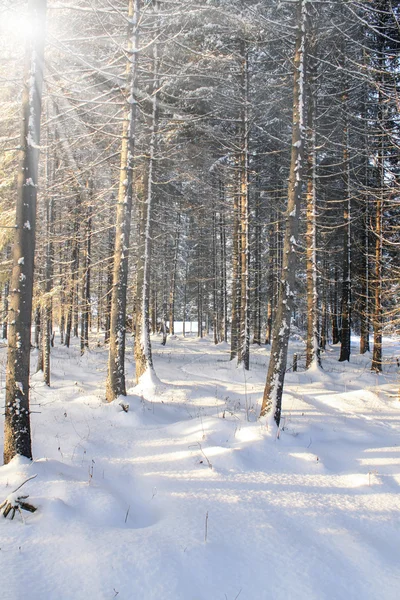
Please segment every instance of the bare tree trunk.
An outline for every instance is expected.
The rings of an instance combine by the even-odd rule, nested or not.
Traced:
[[[382,154],[379,158],[380,180],[381,189],[379,190],[375,205],[375,228],[374,232],[375,238],[375,261],[374,284],[374,302],[373,325],[374,338],[373,351],[371,370],[377,372],[382,372],[382,303],[381,299],[382,291],[382,244],[383,198],[384,172],[383,163],[384,159]]]
[[[52,333],[52,306],[51,293],[53,286],[53,263],[54,259],[53,250],[53,244],[54,208],[54,199],[49,197],[47,204],[47,234],[46,255],[45,278],[45,298],[43,310],[43,329],[42,333],[43,355],[43,375],[46,385],[50,386],[50,353]]]
[[[3,305],[3,312],[2,333],[2,337],[3,339],[7,339],[8,335],[8,320],[9,298],[9,281],[6,281],[4,285],[3,292],[3,299],[2,297]]]
[[[137,88],[140,10],[140,0],[129,0],[128,13],[128,60],[126,70],[127,80],[131,82],[128,87],[129,95],[126,99],[126,108],[123,131],[121,150],[120,175],[116,221],[113,281],[111,304],[108,373],[106,388],[106,399],[110,402],[120,395],[126,395],[125,368],[126,307],[127,303],[128,266],[133,188],[133,178],[137,104],[135,97]]]
[[[332,333],[332,344],[334,345],[339,343],[341,339],[338,319],[339,315],[338,298],[338,279],[339,277],[338,272],[338,268],[335,264],[334,275],[334,279],[331,290],[331,296],[330,303],[331,311]]]
[[[350,161],[347,117],[345,112],[344,151],[343,155],[345,183],[344,187],[346,196],[344,200],[344,210],[343,217],[344,221],[343,244],[343,272],[342,295],[341,318],[341,347],[339,361],[350,361],[351,347],[350,339],[351,335],[351,201],[350,178]],[[347,92],[344,99],[347,105]],[[346,105],[344,109],[346,112]]]
[[[293,308],[293,298],[295,277],[297,237],[302,185],[304,136],[304,97],[305,75],[305,54],[307,19],[306,0],[298,0],[298,29],[294,61],[293,118],[292,148],[288,190],[288,199],[285,219],[286,223],[283,252],[282,274],[280,280],[280,291],[272,342],[268,372],[261,410],[261,416],[272,413],[276,424],[279,428],[281,415],[282,397],[286,368],[291,319]]]
[[[217,238],[216,215],[214,196],[213,195],[212,208],[212,269],[213,275],[212,279],[213,285],[212,290],[213,330],[213,338],[214,344],[217,344],[219,340],[219,316],[218,289],[218,271]]]
[[[22,101],[23,114],[20,145],[21,149],[20,168],[18,173],[16,223],[13,252],[13,268],[10,294],[11,298],[10,306],[9,341],[7,359],[5,417],[4,446],[4,463],[7,464],[16,454],[32,459],[29,400],[30,346],[36,226],[36,203],[37,195],[41,108],[43,77],[46,0],[30,0],[28,6],[31,35],[27,36],[24,72],[24,85]]]
[[[384,112],[384,99],[382,89],[384,84],[383,79],[383,75],[381,75],[381,84],[379,88],[379,96],[378,119],[380,134],[380,140],[378,156],[379,182],[380,188],[375,203],[375,250],[374,295],[373,329],[374,335],[373,353],[371,369],[376,372],[382,372],[382,266],[382,251],[383,229],[383,215],[384,195],[383,191],[385,183],[385,157]],[[383,61],[384,51],[382,47],[380,61],[383,74],[384,68]]]
[[[153,365],[150,335],[150,288],[151,284],[152,230],[154,195],[155,167],[158,131],[159,58],[158,47],[157,41],[153,48],[153,85],[151,126],[150,143],[148,167],[148,180],[147,185],[146,208],[144,215],[145,222],[144,233],[143,283],[142,295],[139,300],[141,303],[141,309],[140,332],[137,332],[135,343],[135,351],[136,381],[149,369],[153,370]],[[158,11],[158,2],[155,2],[155,10]]]
[[[65,338],[65,346],[69,348],[71,341],[71,335],[73,331],[73,318],[75,311],[75,306],[77,303],[76,282],[78,274],[79,260],[79,222],[78,218],[79,212],[79,199],[77,198],[76,202],[74,219],[72,244],[71,263],[71,279],[68,296],[68,301]]]
[[[179,249],[180,232],[181,216],[181,207],[179,204],[179,209],[176,229],[175,230],[174,249],[172,269],[172,275],[170,288],[169,301],[169,333],[174,336],[175,330],[174,326],[175,318],[175,302],[176,286],[177,272]]]
[[[84,271],[83,275],[82,298],[81,327],[81,354],[83,354],[85,350],[89,348],[89,334],[91,306],[91,299],[90,297],[91,291],[91,229],[92,223],[90,214],[91,208],[87,207],[86,229],[85,234],[86,240],[85,240],[84,263],[83,267]],[[92,188],[92,183],[88,181],[88,187]],[[92,194],[90,189],[89,199],[91,199]]]
[[[262,279],[261,270],[261,235],[262,231],[260,185],[259,176],[257,173],[256,180],[256,185],[254,207],[254,219],[255,223],[254,228],[254,265],[253,269],[254,275],[254,283],[253,287],[254,291],[253,312],[253,343],[261,346],[261,283]]]
[[[241,274],[240,283],[240,304],[238,358],[238,364],[242,364],[247,371],[249,369],[250,351],[249,347],[250,343],[250,330],[249,307],[250,300],[249,279],[249,197],[248,172],[249,117],[248,112],[248,59],[246,45],[242,39],[240,43],[241,67],[241,79],[242,97],[241,120],[241,141],[242,145],[240,157],[240,257],[240,270]]]
[[[226,239],[225,218],[223,205],[224,199],[224,189],[223,182],[220,180],[220,201],[219,226],[220,243],[221,257],[220,256],[221,264],[221,287],[220,292],[222,305],[221,326],[221,338],[225,343],[227,340],[228,321],[227,306],[227,275],[226,246]]]
[[[187,301],[187,295],[188,273],[188,260],[186,257],[185,272],[184,290],[183,305],[183,329],[182,333],[184,338],[186,335],[186,323]]]
[[[34,345],[36,349],[39,349],[40,345],[41,335],[41,309],[40,302],[39,302],[35,309],[34,314],[34,326],[35,324],[34,333]]]
[[[316,360],[320,366],[320,352],[318,336],[318,314],[317,269],[316,212],[316,132],[315,128],[316,110],[316,92],[314,84],[316,76],[316,65],[315,58],[316,44],[315,35],[311,35],[310,54],[314,56],[310,58],[308,95],[308,129],[309,137],[306,212],[307,229],[306,234],[306,269],[307,291],[307,333],[306,356],[306,368],[310,367]]]
[[[360,315],[361,322],[360,331],[360,354],[364,354],[370,350],[369,337],[370,337],[369,332],[370,323],[369,314],[369,305],[370,307],[369,296],[370,292],[369,287],[369,243],[368,220],[368,212],[369,214],[368,204],[369,200],[366,197],[363,213],[363,247],[364,271],[362,275],[361,290]]]
[[[232,360],[238,355],[239,329],[239,313],[238,306],[240,297],[239,288],[240,279],[239,246],[239,228],[240,224],[239,217],[239,195],[238,190],[234,189],[233,223],[232,257],[232,309],[231,318],[231,346],[230,359]]]
[[[267,289],[267,315],[266,330],[265,343],[270,346],[272,339],[272,320],[274,304],[274,253],[275,255],[274,240],[276,244],[274,217],[275,213],[270,205],[268,231],[269,235],[268,252],[268,266]]]
[[[110,338],[110,329],[111,309],[112,297],[113,281],[114,259],[115,233],[114,225],[110,224],[108,234],[108,244],[107,267],[106,271],[107,273],[107,278],[106,283],[107,289],[106,298],[105,305],[106,303],[105,316],[105,343],[108,343]]]

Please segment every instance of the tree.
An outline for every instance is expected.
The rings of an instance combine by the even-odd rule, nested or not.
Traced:
[[[30,423],[29,388],[32,306],[35,246],[37,193],[40,139],[40,127],[42,100],[45,34],[46,0],[29,0],[28,11],[31,29],[26,45],[24,73],[24,86],[22,102],[22,116],[20,162],[17,186],[16,223],[13,251],[13,267],[10,291],[9,341],[7,359],[5,421],[4,450],[4,463],[8,463],[16,454],[32,458]]]
[[[285,219],[285,233],[283,251],[283,261],[277,312],[271,347],[271,354],[260,416],[272,413],[277,427],[280,423],[283,387],[286,369],[288,346],[293,306],[298,225],[300,204],[302,189],[304,135],[305,127],[304,117],[305,95],[305,67],[307,12],[307,0],[299,0],[298,7],[298,28],[294,60],[293,117],[291,162],[288,186],[288,195]]]
[[[127,67],[128,91],[129,95],[125,98],[126,106],[122,140],[120,176],[117,208],[114,261],[113,282],[111,301],[108,373],[106,389],[106,397],[109,402],[121,395],[126,395],[125,372],[125,350],[126,316],[129,247],[133,190],[133,177],[137,106],[135,97],[137,86],[140,14],[140,0],[129,0],[128,19],[128,59]]]

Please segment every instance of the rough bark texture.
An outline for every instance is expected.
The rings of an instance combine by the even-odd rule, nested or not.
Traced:
[[[140,330],[136,331],[135,350],[136,380],[138,381],[142,374],[148,369],[153,369],[152,353],[150,335],[150,301],[151,279],[152,237],[152,228],[154,197],[154,186],[156,154],[158,133],[158,110],[159,64],[158,43],[155,43],[153,50],[153,90],[152,105],[151,128],[148,169],[148,177],[145,209],[143,214],[144,218],[144,245],[143,268],[143,282],[141,298],[141,309]],[[158,7],[158,2],[155,2],[154,8],[157,13]],[[167,308],[163,311],[166,317]]]
[[[350,180],[350,162],[348,132],[348,125],[346,122],[344,134],[344,151],[343,155],[344,167],[344,189],[345,193],[343,218],[344,222],[343,241],[343,280],[342,284],[341,327],[341,347],[339,361],[341,362],[350,360],[351,348],[350,340],[351,332],[351,203]],[[347,95],[345,95],[345,101],[347,104]]]
[[[372,364],[371,369],[376,372],[382,372],[382,303],[381,299],[382,291],[382,228],[383,206],[383,199],[381,195],[376,199],[375,230],[375,261],[374,284],[374,302],[373,325],[374,338]],[[381,179],[383,179],[383,165],[381,164],[381,171],[382,175]],[[383,156],[380,161],[383,163]],[[383,180],[380,185],[383,186]]]
[[[316,203],[316,138],[315,123],[317,106],[316,101],[315,81],[317,66],[314,58],[316,47],[315,38],[313,34],[310,44],[310,54],[313,55],[309,62],[308,109],[308,161],[306,212],[307,227],[306,232],[306,270],[307,292],[307,333],[306,356],[306,368],[309,368],[316,360],[320,365],[320,352],[318,334],[318,305],[317,274]]]
[[[8,463],[16,454],[32,458],[29,403],[30,345],[35,243],[37,186],[40,137],[40,123],[43,77],[46,0],[30,0],[28,7],[30,24],[35,34],[28,38],[25,57],[23,98],[22,96],[23,116],[21,131],[21,153],[17,187],[16,226],[13,251],[13,267],[10,294],[9,342],[7,360],[4,447],[4,464]]]
[[[241,41],[240,49],[241,63],[241,80],[242,98],[240,135],[241,139],[241,150],[239,162],[240,172],[240,262],[240,304],[238,358],[238,364],[243,364],[244,369],[249,370],[249,363],[250,355],[249,346],[250,340],[249,299],[249,197],[248,174],[249,115],[248,114],[248,66],[247,51],[245,42]]]
[[[233,230],[232,253],[232,287],[231,318],[231,346],[230,359],[233,360],[237,355],[238,350],[239,318],[238,312],[239,288],[240,275],[239,254],[239,196],[235,189],[234,197],[233,216]]]
[[[131,82],[128,88],[129,97],[126,98],[127,108],[124,121],[121,151],[120,176],[117,206],[113,282],[111,302],[108,374],[106,388],[106,397],[109,402],[121,395],[126,395],[125,372],[125,348],[128,265],[133,189],[133,175],[137,104],[135,98],[137,83],[139,16],[140,0],[129,0],[128,29],[128,54],[130,59],[127,64],[127,80]]]
[[[294,60],[293,121],[291,164],[289,178],[287,207],[285,217],[285,232],[283,252],[282,274],[280,281],[280,291],[276,319],[274,327],[268,372],[261,410],[261,416],[272,413],[276,424],[279,428],[281,415],[282,395],[286,369],[291,317],[293,308],[293,296],[295,275],[297,235],[302,185],[303,155],[304,143],[304,98],[305,52],[307,15],[305,0],[299,0],[298,30]]]

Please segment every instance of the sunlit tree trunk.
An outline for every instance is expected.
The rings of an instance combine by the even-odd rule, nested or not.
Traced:
[[[249,125],[248,104],[248,53],[245,42],[242,39],[240,44],[241,66],[241,78],[242,98],[240,135],[241,139],[241,150],[239,162],[240,172],[240,259],[240,302],[239,325],[238,364],[242,364],[247,371],[249,368],[250,352],[249,348],[250,342],[250,314],[249,305],[250,301],[249,276],[249,185],[248,164]]]
[[[149,369],[154,369],[153,364],[150,334],[150,297],[151,275],[152,245],[152,227],[153,223],[155,171],[158,134],[158,125],[159,109],[158,105],[159,87],[159,44],[155,42],[153,48],[153,74],[152,107],[150,141],[146,200],[144,214],[144,245],[143,268],[143,285],[140,299],[141,305],[140,329],[136,332],[135,349],[136,381]],[[157,14],[158,8],[158,2],[154,2],[154,8]],[[164,313],[166,317],[167,310],[166,308]]]
[[[274,327],[268,372],[261,410],[261,417],[270,412],[279,428],[281,416],[282,396],[287,360],[288,346],[293,305],[296,261],[296,251],[299,215],[302,187],[304,140],[305,125],[304,120],[305,86],[305,63],[307,15],[307,0],[298,0],[298,29],[294,60],[293,119],[291,161],[289,178],[287,207],[285,215],[285,235],[284,239],[282,271],[280,282],[280,290],[276,317]]]
[[[20,166],[18,174],[17,191],[16,225],[13,250],[13,267],[10,291],[10,306],[9,339],[7,359],[4,446],[4,463],[7,464],[16,454],[32,459],[29,399],[30,345],[35,246],[37,193],[43,75],[46,7],[46,0],[30,0],[28,6],[31,34],[26,43],[22,105],[23,112],[20,147]]]
[[[344,134],[343,159],[344,167],[344,191],[345,197],[343,202],[344,204],[343,219],[344,223],[343,240],[343,270],[342,293],[341,318],[341,345],[339,361],[341,362],[350,360],[351,348],[350,337],[351,339],[351,200],[350,177],[349,129],[347,113],[347,91],[344,96],[345,125]]]
[[[233,228],[232,251],[232,288],[231,311],[231,346],[230,359],[232,360],[236,357],[238,352],[239,330],[239,314],[238,307],[240,296],[240,286],[239,239],[239,198],[238,189],[234,185],[233,218]]]
[[[310,43],[309,75],[308,90],[308,161],[306,208],[306,270],[307,292],[307,332],[306,355],[306,368],[310,367],[316,360],[320,366],[320,351],[318,335],[318,318],[317,265],[317,243],[316,196],[316,132],[315,125],[317,104],[316,99],[315,81],[317,68],[315,56],[316,50],[315,32],[312,33]]]
[[[120,176],[116,220],[114,263],[111,304],[108,373],[106,388],[106,397],[109,402],[121,395],[126,395],[125,370],[126,305],[127,305],[128,265],[133,189],[133,177],[137,106],[135,96],[137,89],[140,10],[140,0],[129,0],[128,13],[128,55],[129,59],[126,69],[127,81],[129,81],[125,115],[122,137],[120,169]]]

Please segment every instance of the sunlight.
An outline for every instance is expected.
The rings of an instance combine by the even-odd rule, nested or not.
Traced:
[[[26,11],[23,5],[21,6],[9,7],[0,13],[0,32],[6,44],[10,44],[21,43],[30,38],[34,34],[33,23],[28,18]]]

